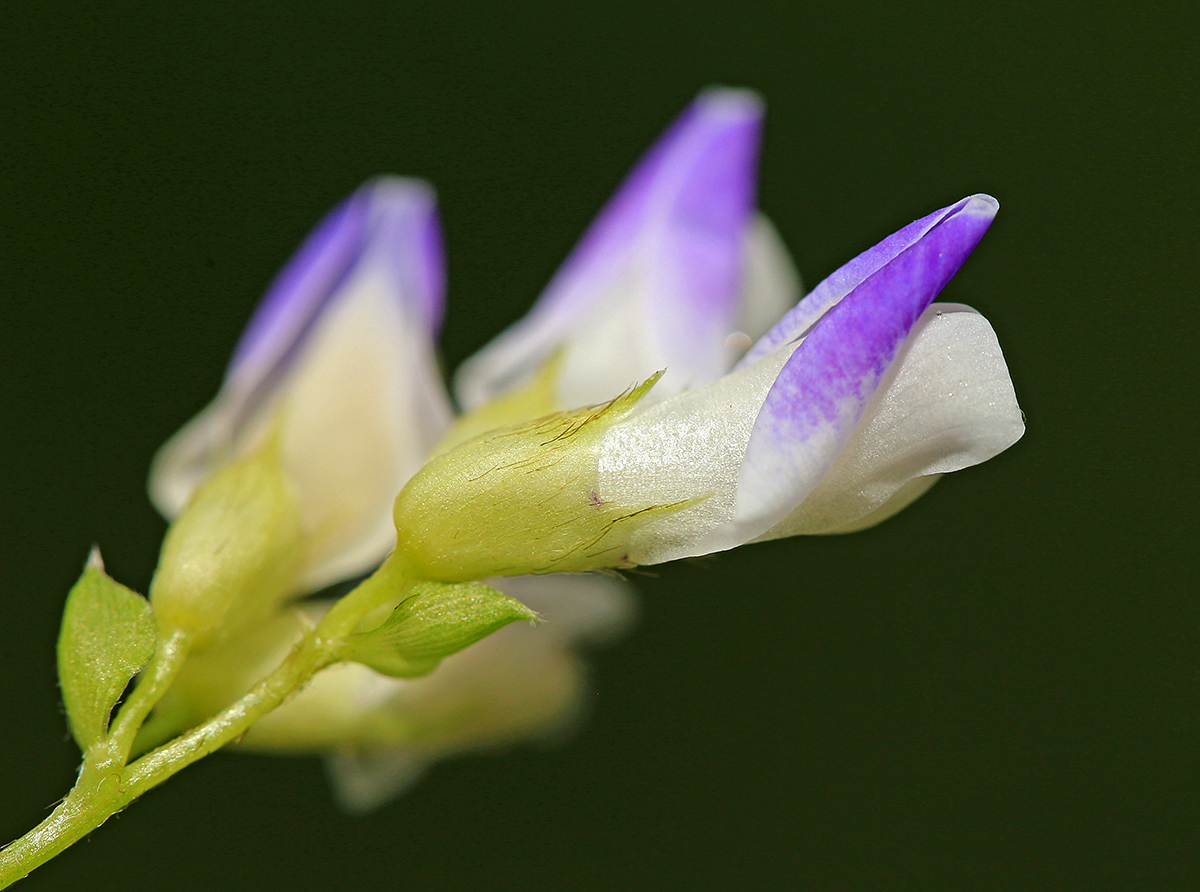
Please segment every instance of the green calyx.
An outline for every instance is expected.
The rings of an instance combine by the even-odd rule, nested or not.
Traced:
[[[398,532],[397,554],[412,578],[454,582],[500,575],[578,571],[631,566],[625,545],[632,534],[653,520],[693,504],[695,500],[667,505],[613,503],[598,493],[598,464],[601,441],[608,429],[630,413],[662,373],[608,403],[545,416],[536,420],[483,433],[435,457],[412,479],[396,499],[394,516]]]
[[[349,636],[340,654],[343,659],[362,663],[383,674],[403,678],[419,677],[433,671],[442,660],[515,621],[537,621],[537,614],[518,601],[480,583],[445,584],[433,582],[415,584],[408,595],[378,628]]]

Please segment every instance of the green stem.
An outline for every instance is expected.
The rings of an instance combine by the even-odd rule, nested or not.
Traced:
[[[128,759],[135,737],[152,709],[167,691],[185,661],[191,643],[187,634],[177,630],[161,638],[154,657],[139,679],[133,691],[123,704],[110,728],[108,739],[111,745],[115,745],[116,751],[112,753],[118,764],[124,764]]]
[[[41,825],[0,851],[0,890],[9,886],[96,828],[135,799],[180,770],[244,734],[255,721],[279,705],[320,670],[336,660],[336,647],[330,642],[318,642],[311,633],[297,645],[281,665],[241,699],[215,717],[168,744],[125,766],[115,758],[121,747],[116,741],[89,749],[75,788]]]
[[[120,792],[120,771],[107,772],[101,767],[85,760],[75,787],[42,823],[22,837],[0,851],[0,889],[6,888],[61,852],[99,825],[119,809],[113,802]]]
[[[123,772],[122,806],[126,804],[187,766],[242,736],[256,721],[281,704],[304,685],[317,672],[337,661],[340,642],[320,641],[310,634],[298,643],[291,653],[277,669],[261,681],[247,694],[214,718],[126,766]]]
[[[399,558],[393,552],[374,573],[336,603],[325,615],[317,626],[315,634],[321,640],[341,639],[354,632],[361,621],[380,608],[396,603],[413,584]]]
[[[123,764],[141,721],[172,680],[187,649],[187,641],[174,635],[164,641],[157,658],[116,718],[110,738],[87,751],[77,785],[44,822],[0,851],[0,889],[7,888],[96,828],[135,799],[185,767],[244,735],[257,720],[284,702],[320,670],[338,661],[346,638],[368,614],[395,599],[410,585],[397,564],[391,560],[335,606],[317,627],[298,642],[283,663],[242,698],[205,723],[127,765]]]

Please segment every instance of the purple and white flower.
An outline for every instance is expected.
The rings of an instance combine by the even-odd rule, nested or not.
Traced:
[[[379,178],[364,185],[325,217],[274,281],[239,342],[217,398],[163,447],[155,460],[149,481],[152,500],[169,519],[179,513],[197,487],[218,469],[255,448],[278,425],[285,473],[297,492],[306,538],[302,590],[311,590],[371,570],[395,544],[389,509],[396,493],[421,465],[450,422],[451,411],[436,361],[434,344],[444,313],[444,259],[433,190],[419,179]]]
[[[916,498],[940,475],[991,459],[1021,437],[1025,426],[1000,349],[989,323],[967,306],[931,303],[983,235],[998,206],[993,198],[975,195],[913,223],[830,276],[759,341],[728,376],[633,414],[609,430],[600,447],[597,491],[601,499],[668,504],[699,497],[704,500],[640,530],[629,543],[629,563],[648,564],[727,549],[749,541],[805,533],[845,532],[881,521]]]
[[[942,474],[988,460],[1020,438],[1024,424],[995,334],[983,316],[963,305],[931,303],[980,240],[998,208],[994,198],[975,195],[907,225],[827,278],[797,304],[799,280],[772,226],[755,209],[755,177],[763,104],[752,92],[717,89],[703,93],[639,163],[554,277],[530,314],[461,367],[455,387],[464,408],[477,409],[515,391],[555,360],[554,404],[560,409],[598,403],[665,369],[653,391],[598,438],[588,473],[563,485],[577,489],[579,512],[687,504],[632,530],[609,566],[657,563],[779,536],[850,531],[874,524],[906,506]],[[153,500],[169,518],[180,511],[200,483],[277,432],[305,522],[306,569],[297,594],[364,572],[382,560],[395,542],[391,502],[447,432],[451,413],[432,351],[443,310],[443,260],[432,191],[420,181],[386,178],[367,183],[323,221],[276,280],[242,338],[217,399],[162,449],[150,478]],[[500,584],[544,613],[549,622],[535,630],[511,627],[455,656],[424,680],[390,680],[356,664],[327,671],[248,736],[246,744],[275,749],[334,748],[333,775],[349,805],[368,808],[431,760],[449,752],[541,733],[560,725],[577,703],[581,665],[572,652],[577,642],[620,625],[629,605],[623,583],[604,577],[551,577]]]
[[[711,89],[703,92],[645,155],[580,240],[527,316],[459,367],[455,391],[468,410],[523,384],[557,353],[563,353],[557,384],[558,408],[565,409],[608,400],[638,379],[665,370],[649,400],[708,383],[724,375],[751,342],[769,329],[799,298],[799,283],[793,265],[769,221],[755,210],[756,174],[763,112],[761,99],[749,90]]]

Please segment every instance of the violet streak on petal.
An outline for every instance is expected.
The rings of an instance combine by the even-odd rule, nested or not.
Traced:
[[[782,521],[760,538],[858,530],[879,522],[900,510],[941,476],[987,460],[1013,445],[1024,433],[1023,418],[997,337],[986,319],[970,308],[959,304],[934,303],[922,314],[875,393],[844,449],[813,491]]]
[[[246,328],[228,367],[224,387],[239,404],[235,424],[253,412],[286,372],[314,324],[364,261],[376,262],[388,268],[396,294],[405,296],[407,313],[414,310],[434,339],[444,316],[444,254],[433,189],[421,180],[380,176],[364,184],[323,218],[273,281]]]
[[[674,223],[666,231],[661,249],[667,254],[651,268],[666,279],[647,309],[651,330],[658,337],[666,369],[687,370],[682,383],[691,387],[716,379],[726,372],[724,344],[734,326],[743,271],[745,238],[755,200],[755,180],[761,125],[761,108],[748,103],[743,95],[705,94],[711,106],[722,106],[721,129],[715,127],[690,168],[680,172],[688,185],[680,190],[670,214]]]
[[[871,273],[824,316],[793,354],[770,390],[756,420],[739,477],[735,525],[739,541],[761,534],[790,513],[814,488],[841,451],[916,320],[956,272],[990,225],[999,204],[989,196],[973,196],[948,209],[914,242]]]
[[[521,384],[559,348],[567,347],[560,396],[570,406],[604,399],[664,366],[672,379],[661,390],[714,380],[726,371],[725,340],[736,325],[746,240],[752,216],[762,108],[757,95],[743,90],[713,89],[702,93],[637,165],[555,275],[531,312],[465,364],[458,377],[458,393],[464,405],[471,408]]]

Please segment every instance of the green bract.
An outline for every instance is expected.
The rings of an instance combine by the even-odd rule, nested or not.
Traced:
[[[69,726],[76,742],[83,751],[107,737],[111,711],[133,676],[145,666],[154,654],[158,638],[154,617],[150,606],[143,597],[105,575],[98,551],[93,550],[83,573],[68,595],[57,650],[59,678]]]

